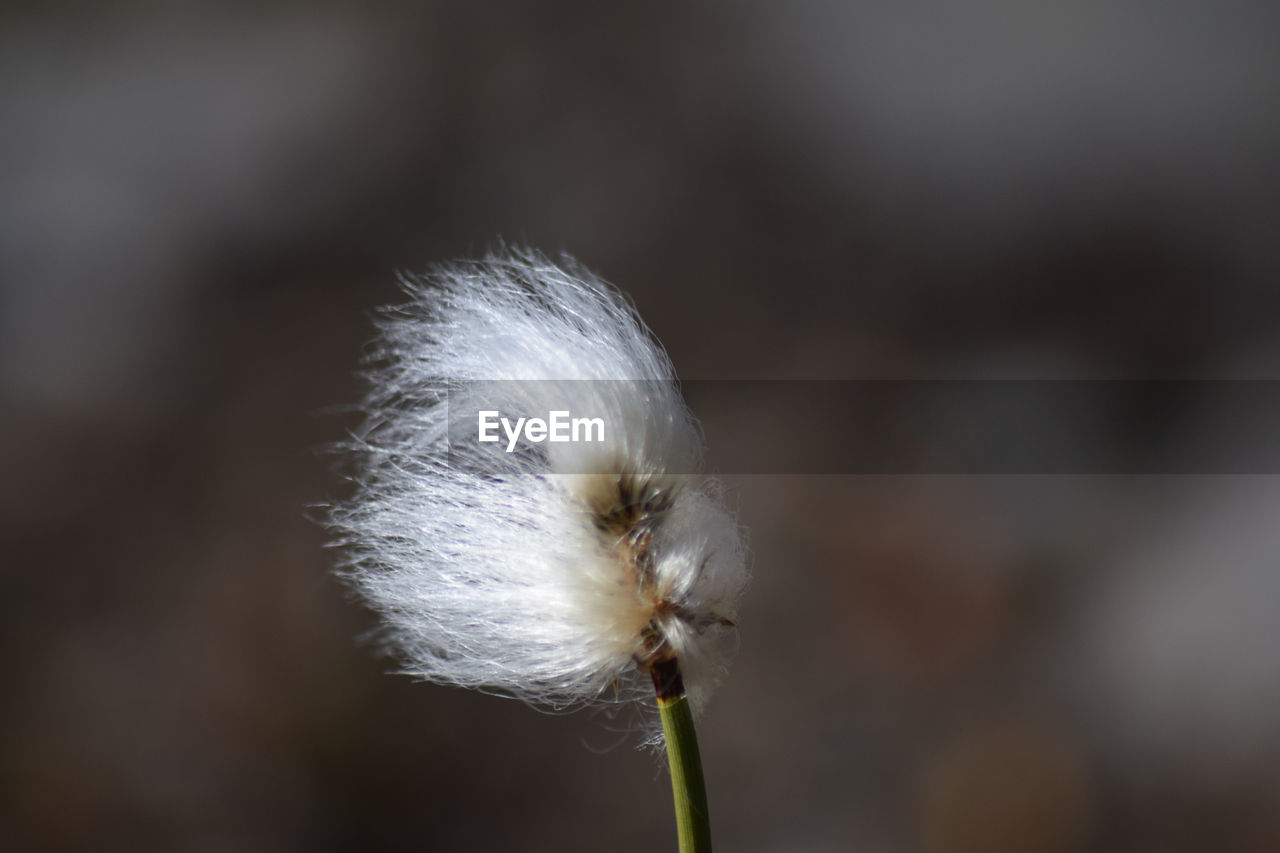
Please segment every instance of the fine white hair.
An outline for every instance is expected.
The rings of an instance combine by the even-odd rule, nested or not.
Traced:
[[[721,678],[747,573],[744,536],[715,482],[698,476],[702,437],[679,393],[671,363],[624,296],[567,257],[556,263],[529,250],[507,250],[480,260],[441,266],[405,284],[410,301],[383,314],[365,410],[367,422],[352,445],[361,459],[355,495],[332,512],[331,523],[346,554],[344,577],[384,619],[386,640],[400,654],[406,672],[430,681],[486,690],[554,709],[652,696],[654,660],[677,660],[691,704],[698,711]],[[540,416],[557,407],[593,413],[611,426],[601,442],[548,444],[516,453],[459,439],[462,413],[476,411],[473,397],[511,417]]]

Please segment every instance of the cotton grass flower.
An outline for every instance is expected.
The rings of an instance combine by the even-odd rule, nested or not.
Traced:
[[[485,690],[555,709],[657,696],[667,737],[679,815],[682,795],[693,828],[680,823],[682,849],[706,849],[705,804],[688,706],[699,710],[724,673],[724,641],[731,639],[746,574],[744,537],[713,482],[698,478],[702,436],[678,392],[671,362],[622,295],[567,258],[558,264],[530,251],[513,251],[434,269],[426,278],[408,282],[409,302],[384,314],[366,408],[367,422],[354,445],[361,460],[357,494],[331,514],[348,558],[343,571],[354,587],[384,618],[387,641],[400,653],[407,673],[435,682]],[[531,422],[520,443],[509,425],[556,412],[582,413],[602,422],[595,441],[539,442]],[[498,441],[482,442],[477,417],[487,411],[509,419]]]

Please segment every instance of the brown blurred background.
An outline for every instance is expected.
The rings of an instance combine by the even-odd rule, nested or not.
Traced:
[[[630,293],[686,378],[1280,377],[1280,12],[1263,0],[1029,4],[984,2],[650,4],[636,12],[597,3],[263,2],[257,8],[136,2],[8,4],[0,11],[0,384],[3,690],[0,705],[0,850],[28,851],[662,850],[674,846],[668,787],[656,761],[604,719],[541,715],[513,702],[408,681],[357,639],[373,620],[332,578],[317,506],[346,493],[323,447],[349,429],[371,309],[398,299],[395,275],[510,241],[571,252]],[[701,730],[718,848],[729,851],[1267,851],[1280,849],[1279,481],[1265,477],[751,477],[724,472],[753,544],[754,572],[735,670]]]

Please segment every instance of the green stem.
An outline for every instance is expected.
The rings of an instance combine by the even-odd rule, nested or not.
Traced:
[[[678,838],[678,853],[709,853],[711,846],[710,824],[705,785],[692,713],[686,696],[682,690],[678,696],[658,696],[658,705],[665,738],[673,792]]]

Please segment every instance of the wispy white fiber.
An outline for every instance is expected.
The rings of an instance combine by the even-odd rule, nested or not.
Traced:
[[[744,536],[713,482],[692,476],[700,460],[701,434],[679,395],[671,363],[623,296],[566,257],[557,264],[531,251],[508,251],[477,261],[443,266],[407,285],[409,302],[384,314],[363,431],[354,445],[361,462],[356,495],[331,515],[347,558],[343,573],[384,619],[389,644],[401,654],[406,672],[431,681],[487,690],[556,709],[654,694],[649,671],[655,660],[677,658],[692,705],[699,709],[724,672],[723,648],[734,628],[738,600],[747,578]],[[556,407],[600,417],[610,426],[603,442],[541,444],[535,452],[505,453],[503,447],[458,440],[461,402],[480,380],[486,404],[508,416],[543,417]]]

